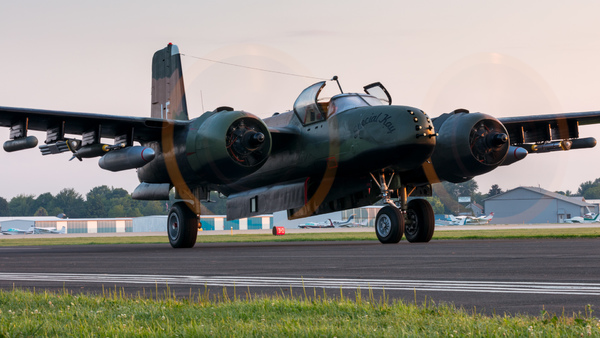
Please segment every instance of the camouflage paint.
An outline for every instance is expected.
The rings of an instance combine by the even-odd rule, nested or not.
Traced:
[[[170,44],[162,50],[155,52],[152,61],[152,92],[151,117],[156,118],[178,120],[189,120],[188,115],[180,56],[179,51],[177,46]]]

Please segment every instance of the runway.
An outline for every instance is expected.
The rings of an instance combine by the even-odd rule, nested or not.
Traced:
[[[215,295],[222,295],[225,286],[229,296],[236,294],[243,297],[248,290],[251,294],[286,294],[337,297],[341,294],[354,299],[359,288],[363,297],[372,294],[376,299],[384,295],[391,301],[399,299],[409,302],[429,300],[451,303],[472,311],[503,314],[525,313],[538,315],[542,309],[555,314],[584,312],[589,303],[595,311],[600,304],[600,239],[524,239],[520,240],[435,240],[427,244],[411,244],[404,241],[396,245],[382,245],[375,241],[349,242],[227,243],[200,244],[190,250],[172,250],[168,244],[15,247],[0,247],[0,288],[7,289],[15,287],[58,290],[65,288],[78,292],[102,293],[102,288],[122,287],[127,293],[162,292],[167,286],[178,295],[185,296],[208,290]]]

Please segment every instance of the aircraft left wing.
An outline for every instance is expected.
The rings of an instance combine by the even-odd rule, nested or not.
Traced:
[[[499,118],[498,120],[504,125],[509,134],[510,141],[512,145],[519,145],[525,143],[537,143],[548,142],[554,140],[563,140],[579,138],[579,126],[582,125],[596,124],[600,123],[600,111],[585,112],[541,115],[532,116]]]

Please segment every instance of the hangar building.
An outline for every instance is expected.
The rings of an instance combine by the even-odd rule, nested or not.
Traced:
[[[114,233],[137,232],[155,232],[160,231],[166,233],[167,227],[167,215],[161,215],[159,216],[149,216],[133,218],[123,218],[101,219],[97,218],[83,219],[62,219],[55,217],[0,217],[0,230],[5,231],[9,229],[27,230],[32,227],[47,228],[53,228],[61,231],[64,227],[65,233]],[[273,225],[273,217],[270,215],[262,215],[230,221],[228,221],[224,215],[202,215],[200,220],[202,224],[202,230],[228,230],[271,229]]]
[[[549,223],[562,223],[565,219],[577,216],[583,216],[588,213],[598,213],[599,204],[586,202],[582,197],[570,197],[559,194],[537,187],[519,187],[494,196],[484,200],[484,207],[487,214],[493,212],[494,216],[490,223],[495,224]]]

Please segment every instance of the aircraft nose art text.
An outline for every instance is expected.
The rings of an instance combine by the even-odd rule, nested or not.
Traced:
[[[350,129],[354,137],[354,147],[357,159],[361,159],[361,154],[368,155],[369,163],[378,168],[389,166],[394,166],[401,170],[410,170],[418,167],[431,156],[435,147],[437,135],[430,118],[420,109],[402,106],[379,106],[366,108],[362,111],[357,111],[359,117],[353,121],[353,125]]]

